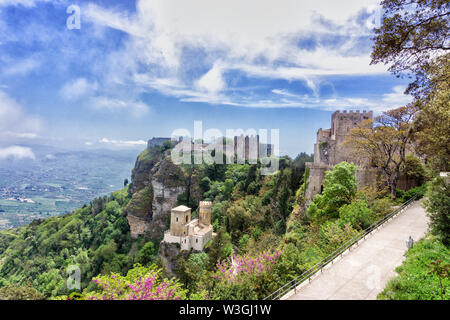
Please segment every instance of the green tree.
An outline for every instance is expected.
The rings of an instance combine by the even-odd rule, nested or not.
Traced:
[[[211,270],[215,269],[216,265],[219,260],[223,260],[232,254],[233,248],[230,235],[222,228],[220,228],[217,233],[216,237],[212,241],[211,245],[208,248],[208,269]]]
[[[441,177],[437,177],[431,182],[427,192],[427,198],[424,202],[430,221],[431,232],[439,238],[446,246],[450,246],[450,183]]]
[[[350,130],[347,138],[345,144],[351,146],[352,153],[360,159],[371,159],[370,164],[381,169],[387,180],[389,188],[391,194],[395,196],[396,187],[401,174],[405,170],[406,156],[408,151],[412,146],[413,135],[412,122],[418,109],[414,103],[406,106],[384,112],[383,114],[375,118],[373,125],[370,120],[364,122],[361,126]]]
[[[408,154],[405,159],[405,166],[403,172],[407,179],[415,181],[419,186],[423,184],[424,182],[426,177],[426,173],[424,165],[423,165],[421,160],[415,156],[411,154]]]
[[[371,224],[372,218],[372,213],[371,209],[369,209],[368,205],[365,201],[361,200],[356,200],[349,204],[342,206],[339,210],[339,220],[342,226],[344,226],[349,223],[354,228],[358,230],[362,230],[366,228]]]
[[[34,288],[29,284],[24,286],[10,285],[4,286],[0,288],[0,300],[44,300],[45,296]]]
[[[307,211],[308,216],[313,217],[323,217],[326,219],[339,217],[339,208],[346,204],[350,204],[354,198],[357,190],[356,171],[357,169],[355,165],[347,162],[341,162],[334,167],[332,171],[327,171],[323,182],[324,188],[323,193],[316,196]]]
[[[157,248],[153,242],[149,241],[143,246],[139,252],[138,257],[138,262],[142,264],[143,265],[147,265],[153,262],[156,258],[157,252]]]
[[[443,58],[448,57],[450,30],[449,18],[450,14],[450,3],[446,0],[383,0],[381,4],[384,10],[383,20],[381,27],[375,30],[376,34],[372,57],[372,64],[382,63],[391,65],[389,70],[398,76],[412,72],[416,77],[415,81],[409,86],[407,92],[412,93],[417,97],[426,95],[434,85],[429,74],[430,68]],[[438,81],[448,81],[450,74],[442,74],[443,77]]]
[[[441,81],[436,85],[435,89],[428,94],[427,98],[418,103],[420,110],[414,122],[416,151],[426,157],[427,163],[436,170],[443,171],[450,171],[450,135],[450,102],[450,80],[446,81]],[[438,74],[442,72],[448,75],[450,74],[450,56],[447,60],[446,65],[437,67],[433,72]],[[433,74],[432,77],[438,77]]]

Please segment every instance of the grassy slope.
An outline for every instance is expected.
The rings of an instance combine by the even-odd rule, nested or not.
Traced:
[[[429,235],[416,243],[413,248],[406,253],[406,260],[395,270],[399,275],[390,281],[382,292],[378,295],[378,299],[385,300],[432,300],[441,299],[440,292],[440,288],[438,276],[433,274],[428,274],[430,269],[427,266],[433,261],[440,259],[445,263],[450,264],[450,249],[446,247],[433,236]],[[443,278],[442,283],[444,290],[444,300],[450,300],[450,278]]]

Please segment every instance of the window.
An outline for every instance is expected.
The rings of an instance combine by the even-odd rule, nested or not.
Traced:
[[[196,239],[196,243],[198,243],[198,239]]]
[[[176,219],[176,222],[178,222],[178,216]]]
[[[186,216],[186,224],[188,221],[188,216]]]

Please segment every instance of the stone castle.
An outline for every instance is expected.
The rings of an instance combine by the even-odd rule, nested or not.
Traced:
[[[373,184],[376,180],[378,170],[370,167],[367,163],[362,163],[353,157],[351,153],[350,147],[343,145],[350,130],[359,126],[364,120],[373,120],[373,112],[362,111],[362,112],[358,111],[343,112],[337,111],[332,114],[331,121],[331,129],[319,129],[317,133],[317,141],[314,146],[314,162],[309,162],[305,164],[309,170],[309,183],[306,192],[306,200],[308,204],[315,195],[323,191],[323,181],[326,171],[332,169],[337,164],[343,161],[352,162],[358,165],[357,179],[360,186]]]
[[[199,218],[191,220],[191,208],[182,205],[172,209],[171,212],[171,216],[170,229],[165,232],[163,242],[170,243],[176,243],[180,244],[181,250],[191,250],[202,251],[207,242],[215,236],[211,222],[211,211],[212,203],[209,201],[201,201],[199,204]]]

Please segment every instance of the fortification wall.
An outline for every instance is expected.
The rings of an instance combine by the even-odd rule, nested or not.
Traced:
[[[352,152],[351,146],[344,144],[350,130],[361,125],[363,121],[369,120],[373,119],[373,112],[362,112],[358,111],[343,112],[337,111],[332,114],[331,119],[331,129],[319,129],[317,133],[317,140],[314,146],[314,163],[306,163],[307,167],[310,169],[309,178],[309,183],[306,192],[306,201],[308,205],[314,196],[322,191],[322,185],[326,170],[331,170],[335,165],[343,161],[355,163],[359,166],[357,176],[359,186],[374,184],[377,178],[377,170],[360,165]]]

